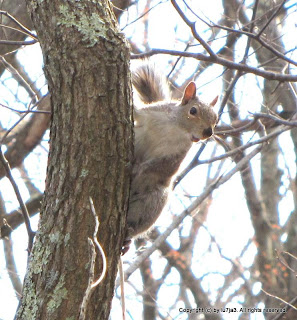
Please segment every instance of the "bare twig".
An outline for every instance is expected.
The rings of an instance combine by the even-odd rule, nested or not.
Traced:
[[[10,182],[13,188],[21,209],[24,219],[28,235],[28,254],[30,255],[33,244],[33,241],[35,233],[32,230],[30,222],[29,214],[26,206],[23,200],[17,185],[12,175],[10,166],[3,153],[2,149],[2,145],[0,143],[0,161],[5,169],[6,175]]]
[[[0,44],[5,45],[16,45],[20,46],[25,45],[32,45],[38,42],[36,40],[26,41],[20,41],[4,40],[0,40]]]
[[[239,80],[243,73],[240,71],[238,71],[235,75],[228,87],[223,98],[221,102],[221,104],[220,108],[218,112],[219,119],[221,118],[223,111],[226,105],[233,90],[238,80]]]
[[[1,217],[3,225],[0,228],[0,238],[8,237],[14,230],[24,222],[24,219],[20,209],[18,208],[18,209],[14,210],[7,214],[2,217]],[[43,193],[37,193],[39,194],[34,195],[26,202],[26,206],[29,213],[30,218],[31,217],[40,211],[40,203],[43,197]]]
[[[280,251],[276,249],[276,253],[277,257],[281,264],[287,268],[289,270],[294,273],[294,274],[296,278],[297,273],[296,275],[296,270],[295,270],[289,266],[287,262],[282,256],[283,253],[287,253],[288,252]],[[289,255],[292,256],[294,255]],[[295,258],[296,260],[296,257]]]
[[[3,245],[6,268],[10,281],[15,291],[17,299],[19,300],[21,296],[22,290],[22,283],[18,274],[17,269],[15,262],[15,257],[13,251],[13,244],[11,238],[12,237],[7,236],[3,237],[1,230],[2,228],[4,231],[10,229],[10,227],[5,219],[6,213],[4,202],[3,198],[2,197],[0,193],[0,237],[3,238]]]
[[[18,274],[17,269],[14,258],[13,250],[12,241],[10,237],[8,238],[6,237],[3,241],[5,258],[6,264],[6,268],[11,282],[16,294],[17,299],[20,300],[22,293],[22,283]]]
[[[261,35],[269,25],[271,22],[278,14],[283,7],[285,3],[288,0],[283,0],[279,5],[278,7],[268,20],[259,32],[258,32],[256,37],[259,38]]]
[[[168,1],[169,0],[162,0],[160,1],[156,4],[150,8],[141,15],[137,17],[137,18],[130,22],[125,25],[121,30],[122,31],[127,27],[132,24],[139,20],[147,14],[152,10],[161,4]]]
[[[284,54],[280,52],[264,41],[262,37],[260,37],[259,33],[257,34],[253,33],[253,29],[251,28],[250,27],[251,32],[241,29],[234,29],[223,25],[217,24],[213,22],[209,23],[200,17],[190,9],[190,8],[186,3],[186,5],[197,18],[202,21],[210,28],[214,28],[227,31],[234,34],[238,37],[241,35],[247,36],[247,37],[256,41],[262,45],[265,48],[273,53],[276,57],[272,59],[276,59],[279,58],[288,62],[296,66],[297,66],[297,62],[289,58]],[[242,28],[247,29],[249,25],[253,24],[257,20],[253,20]],[[297,49],[295,48],[291,49],[285,53],[288,53],[292,51]],[[276,14],[277,15],[278,11]],[[269,23],[271,22],[270,20]],[[219,51],[217,54],[218,55]]]
[[[270,140],[274,138],[284,132],[291,129],[290,127],[282,127],[279,129],[274,131],[269,134],[254,141],[252,141],[246,144],[232,150],[222,155],[205,160],[199,160],[197,161],[197,165],[202,164],[209,163],[227,158],[232,156],[239,152],[241,152],[246,149],[256,145],[261,144]]]
[[[51,114],[51,111],[37,110],[30,110],[32,109],[26,110],[18,110],[8,106],[4,105],[0,103],[0,107],[2,107],[14,112],[21,114],[36,113],[40,113]]]
[[[195,22],[191,22],[186,16],[179,6],[175,0],[171,0],[171,2],[173,6],[176,10],[185,23],[189,26],[194,37],[200,42],[203,47],[208,53],[211,57],[215,58],[216,56],[216,55],[209,45],[207,43],[202,37],[200,37],[199,33],[196,31]]]
[[[283,120],[277,117],[260,113],[255,115],[255,119],[249,123],[241,127],[236,129],[219,132],[216,134],[224,135],[228,135],[228,133],[241,132],[245,129],[251,126],[258,121],[259,118],[263,116],[271,119],[282,124],[286,125],[286,127],[282,127],[276,130],[265,136],[229,151],[221,155],[205,160],[198,160],[201,154],[205,147],[205,144],[203,144],[196,154],[192,161],[189,164],[176,178],[174,182],[174,187],[195,167],[202,164],[206,164],[225,159],[234,155],[239,152],[241,152],[255,145],[259,144],[264,143],[274,138],[284,132],[291,129],[291,127],[297,127],[297,121],[289,121]]]
[[[290,303],[275,295],[271,294],[267,292],[263,289],[260,290],[262,291],[267,295],[280,301],[284,303],[284,304],[297,311],[297,308]]]
[[[289,310],[290,306],[294,304],[294,302],[295,304],[297,300],[297,296],[295,297],[291,300],[290,299],[289,304],[286,308],[286,312],[285,313],[281,313],[278,314],[273,318],[270,320],[277,320],[281,319],[285,314],[286,316],[286,313]]]
[[[24,26],[15,18],[12,15],[5,11],[1,10],[0,9],[0,14],[5,15],[7,17],[17,25],[20,29],[21,30],[17,30],[24,33],[32,38],[36,40],[38,40],[38,38],[28,29]]]
[[[131,55],[131,59],[141,59],[150,57],[157,54],[163,54],[175,56],[179,56],[193,58],[201,61],[205,61],[219,64],[228,68],[237,70],[241,71],[245,73],[251,73],[262,77],[269,80],[277,80],[281,82],[289,81],[293,82],[297,82],[297,75],[284,74],[263,70],[256,67],[252,67],[241,63],[236,63],[218,56],[213,57],[213,56],[197,53],[188,52],[172,50],[160,49],[152,49],[151,51],[144,53]]]
[[[13,123],[15,124],[9,128],[2,137],[0,141],[0,144],[4,144],[2,143],[4,142],[6,138],[15,127],[21,123],[24,118],[29,114],[27,113],[23,114],[16,122],[17,123]]]
[[[32,113],[33,109],[43,102],[46,100],[44,99],[49,99],[49,93],[48,93],[45,95],[40,99],[32,106],[31,105],[30,109],[25,112],[18,120],[15,124],[8,129],[2,137],[0,143],[0,144],[4,142],[6,138],[15,127],[20,124],[25,117],[29,114]],[[49,113],[49,111],[45,111],[43,112],[37,112],[40,113]],[[40,111],[42,111],[41,109]],[[35,113],[34,111],[33,113]]]
[[[259,4],[259,0],[256,0],[254,5],[253,12],[250,25],[249,28],[249,32],[252,33],[253,33],[254,26],[257,13],[258,6]],[[249,50],[251,45],[251,37],[248,37],[247,44],[245,50],[243,61],[245,64],[247,59]]]
[[[125,280],[127,280],[134,271],[139,268],[140,264],[156,250],[160,246],[185,218],[193,212],[196,211],[198,206],[216,189],[222,185],[226,182],[237,172],[243,169],[251,159],[261,151],[262,146],[257,146],[251,153],[247,155],[237,163],[237,165],[224,176],[218,179],[207,187],[197,199],[184,211],[180,215],[175,218],[171,224],[154,242],[151,247],[144,251],[129,268],[125,271]]]
[[[34,91],[29,84],[14,67],[8,62],[6,60],[3,56],[0,56],[0,59],[3,64],[12,75],[25,89],[28,93],[30,97],[34,102],[35,104],[36,100],[36,95]]]
[[[290,256],[290,257],[296,260],[297,260],[297,257],[293,255],[289,252],[285,251],[283,251],[281,252]]]
[[[280,52],[267,43],[261,38],[263,37],[258,37],[257,34],[256,34],[242,30],[238,30],[234,29],[221,25],[213,24],[212,27],[231,32],[240,35],[244,35],[256,41],[260,44],[265,48],[273,53],[276,57],[270,60],[269,61],[269,62],[274,60],[278,58],[286,61],[293,65],[297,66],[297,62],[289,58],[284,54]],[[296,47],[287,51],[286,53],[296,50]]]

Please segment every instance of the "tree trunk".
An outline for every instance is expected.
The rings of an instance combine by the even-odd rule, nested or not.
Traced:
[[[108,319],[113,293],[118,260],[123,239],[128,201],[132,144],[131,97],[129,69],[129,51],[126,41],[117,28],[109,1],[71,1],[49,0],[39,1],[27,0],[28,5],[43,52],[45,69],[52,101],[52,115],[50,147],[45,196],[42,207],[40,224],[30,259],[28,271],[25,280],[22,300],[15,319]],[[95,219],[90,207],[89,197],[92,197],[100,225],[97,238],[105,253],[107,261],[107,272],[102,282],[92,291],[92,295],[88,296],[90,285],[100,276],[102,269],[102,259],[94,245]],[[85,303],[87,298],[96,299],[95,303]],[[93,265],[95,264],[95,275],[92,281]]]

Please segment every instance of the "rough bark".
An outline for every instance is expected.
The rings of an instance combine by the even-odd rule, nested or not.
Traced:
[[[131,100],[129,72],[129,51],[123,35],[118,31],[109,1],[28,1],[29,10],[42,47],[45,69],[51,95],[52,115],[49,158],[45,196],[41,211],[40,225],[31,256],[24,284],[23,297],[15,319],[84,319],[108,319],[113,292],[119,254],[123,238],[129,188],[130,165],[132,145]],[[95,219],[90,209],[89,196],[93,199],[100,225],[97,237],[105,252],[107,260],[107,272],[104,279],[94,290],[91,298],[97,301],[87,304],[84,313],[80,312],[86,292],[89,288],[92,274],[92,264],[95,263],[95,281],[103,268],[100,253],[95,258],[93,238],[95,227]]]

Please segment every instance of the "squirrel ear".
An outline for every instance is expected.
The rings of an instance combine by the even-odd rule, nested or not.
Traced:
[[[182,105],[184,105],[188,103],[188,102],[196,97],[196,86],[194,82],[190,82],[187,86],[184,92],[184,94],[182,100]]]
[[[216,96],[212,102],[210,104],[211,107],[214,107],[218,100],[218,96]]]

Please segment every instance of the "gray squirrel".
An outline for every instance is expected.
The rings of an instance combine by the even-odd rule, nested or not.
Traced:
[[[132,238],[146,232],[154,223],[159,216],[166,203],[172,179],[193,143],[210,137],[217,122],[217,115],[212,108],[216,103],[217,97],[209,104],[202,103],[196,95],[196,86],[194,82],[188,83],[181,100],[172,100],[170,93],[169,86],[164,77],[157,71],[156,67],[147,61],[142,63],[132,74],[132,84],[140,100],[139,104],[134,97],[135,143],[134,158],[129,205],[127,219],[127,230],[122,249],[122,255],[128,251]]]

